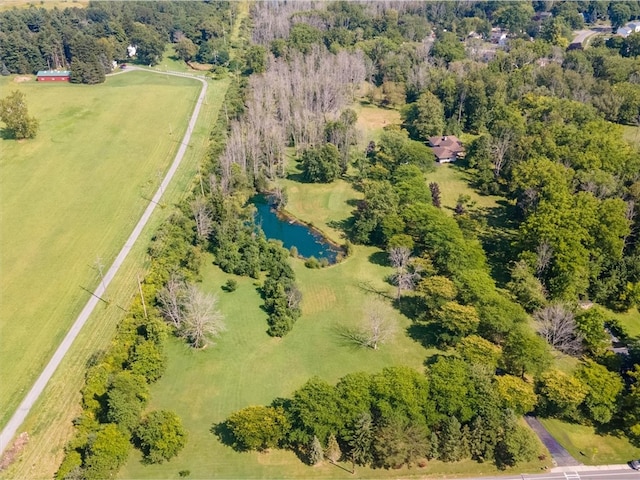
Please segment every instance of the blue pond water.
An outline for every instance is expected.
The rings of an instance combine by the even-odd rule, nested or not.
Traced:
[[[252,199],[252,203],[256,206],[256,224],[261,227],[268,239],[274,239],[282,241],[285,248],[289,249],[294,246],[297,248],[299,255],[305,258],[314,257],[318,259],[326,258],[332,264],[336,262],[340,251],[337,247],[327,242],[323,236],[304,225],[288,219],[278,217],[275,210],[271,208],[266,198],[262,195],[258,195]]]

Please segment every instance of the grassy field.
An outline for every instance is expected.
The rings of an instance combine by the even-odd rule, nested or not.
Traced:
[[[79,287],[93,288],[99,280],[93,264],[98,254],[106,267],[121,247],[147,202],[173,157],[201,84],[185,79],[135,72],[109,78],[105,84],[94,86],[19,84],[9,86],[26,92],[31,112],[42,121],[40,133],[33,143],[2,142],[0,192],[2,220],[1,256],[3,265],[1,277],[2,363],[13,367],[1,369],[3,422],[47,360],[89,295]],[[2,478],[50,478],[61,460],[62,448],[71,430],[71,419],[78,413],[80,388],[87,359],[107,344],[123,314],[119,306],[127,306],[137,288],[136,277],[144,275],[147,241],[171,208],[158,209],[107,292],[112,304],[97,308],[25,423],[23,430],[29,432],[30,440],[18,463],[2,474]],[[210,84],[207,99],[181,167],[164,195],[169,205],[183,196],[197,169],[197,163],[206,153],[209,131],[218,114],[228,84],[226,80]],[[9,261],[13,262],[26,273],[11,272]],[[171,112],[172,136],[168,130],[166,112]],[[8,90],[7,79],[2,79],[1,88]],[[28,273],[29,281],[15,279]],[[18,290],[15,282],[27,288],[23,291]]]
[[[478,193],[469,185],[470,177],[465,170],[454,164],[436,164],[434,172],[427,174],[427,182],[434,182],[438,183],[441,192],[442,206],[452,214],[458,198],[461,194],[468,195],[475,204],[475,208],[484,209],[494,208],[498,206],[498,201],[501,197],[496,196],[482,195]]]
[[[621,324],[625,327],[627,331],[631,336],[640,338],[640,312],[637,308],[633,308],[628,311],[623,313],[614,312],[606,309],[608,315],[620,321]]]
[[[640,457],[640,448],[634,447],[624,438],[619,438],[611,435],[605,436],[598,435],[592,427],[577,425],[554,419],[540,419],[544,426],[569,453],[579,461],[587,465],[608,464],[621,464]]]
[[[401,124],[400,112],[394,109],[378,107],[374,105],[363,103],[357,103],[351,106],[358,115],[357,126],[362,134],[361,141],[365,147],[370,140],[378,141],[379,137],[385,126]]]
[[[3,0],[0,3],[0,10],[7,10],[13,8],[28,8],[33,7],[49,9],[57,8],[61,9],[74,7],[81,8],[85,7],[89,4],[89,0]]]

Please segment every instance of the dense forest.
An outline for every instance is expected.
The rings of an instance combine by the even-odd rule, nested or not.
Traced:
[[[144,2],[93,2],[86,8],[45,9],[41,8],[13,9],[0,12],[0,67],[2,74],[35,74],[38,70],[65,69],[71,70],[71,80],[80,83],[99,83],[104,81],[104,75],[113,69],[113,62],[129,60],[128,46],[136,46],[135,60],[145,65],[155,65],[161,61],[166,43],[171,42],[181,46],[180,52],[194,51],[193,57],[206,63],[216,57],[228,60],[228,39],[235,12],[233,5],[227,2],[160,2],[157,6]]]
[[[83,396],[84,413],[57,478],[100,478],[124,463],[131,440],[143,445],[145,429],[154,419],[140,418],[148,398],[148,384],[157,380],[163,371],[163,343],[168,331],[185,336],[171,312],[190,284],[195,284],[205,251],[223,271],[260,279],[269,336],[286,336],[301,314],[301,297],[287,251],[257,232],[248,200],[256,192],[272,192],[278,205],[286,206],[286,192],[279,190],[278,180],[287,175],[291,158],[298,162],[305,182],[330,183],[342,177],[363,195],[344,228],[346,253],[351,243],[377,246],[387,254],[397,295],[392,305],[413,321],[408,334],[426,346],[440,349],[421,372],[398,366],[373,374],[350,374],[333,385],[315,377],[286,398],[236,411],[216,429],[221,439],[239,450],[292,449],[311,465],[325,458],[384,468],[412,465],[425,459],[490,461],[502,469],[531,459],[537,453],[530,432],[517,421],[526,412],[592,426],[640,441],[640,345],[609,313],[637,309],[640,303],[640,151],[624,139],[623,129],[640,125],[640,32],[623,37],[595,37],[587,48],[568,49],[575,30],[595,21],[618,26],[640,16],[639,2],[259,2],[251,7],[252,42],[231,59],[225,39],[234,20],[234,5],[215,2],[91,3],[87,9],[14,9],[0,14],[0,57],[3,73],[32,73],[41,68],[71,67],[73,80],[89,83],[103,80],[113,60],[125,59],[128,45],[137,45],[138,62],[158,63],[167,42],[172,42],[177,56],[227,69],[233,77],[223,116],[213,130],[206,169],[193,192],[157,234],[150,251],[155,264],[145,282],[145,295],[154,302],[149,316],[136,302],[110,350],[90,367]],[[466,156],[457,162],[480,193],[501,197],[500,211],[483,211],[461,196],[452,215],[441,206],[439,184],[426,180],[435,167],[428,137],[456,134],[465,140]],[[376,141],[358,132],[353,104],[357,99],[401,112],[402,124],[388,126]],[[628,345],[628,355],[612,353],[610,332]],[[177,446],[183,436],[176,419],[157,414],[165,424],[173,424]],[[507,33],[505,46],[490,42],[495,27]],[[577,366],[568,372],[556,360],[571,357]],[[175,456],[174,451],[155,457],[147,447],[149,461]]]

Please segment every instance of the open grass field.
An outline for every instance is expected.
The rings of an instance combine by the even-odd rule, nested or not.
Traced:
[[[0,217],[2,221],[2,235],[0,239],[0,262],[2,266],[0,310],[0,362],[13,368],[1,370],[0,421],[4,426],[7,418],[50,356],[89,295],[82,287],[92,291],[98,280],[98,258],[104,272],[118,252],[160,181],[161,176],[172,160],[200,86],[193,81],[134,72],[110,78],[105,84],[97,86],[23,83],[14,85],[25,94],[32,114],[41,121],[41,129],[34,141],[2,140],[0,191]],[[169,122],[173,122],[173,135],[169,135]],[[169,120],[165,112],[175,112]]]
[[[442,205],[446,211],[452,214],[458,198],[461,194],[468,195],[475,204],[475,208],[484,209],[489,209],[498,207],[498,201],[502,198],[497,196],[481,195],[469,185],[470,179],[470,174],[456,164],[435,164],[435,171],[426,175],[428,183],[433,182],[438,183],[441,193]]]
[[[74,7],[81,8],[85,7],[89,4],[89,0],[3,0],[0,3],[0,10],[8,10],[12,8],[28,8],[33,7],[49,9],[57,8],[61,9]]]
[[[640,311],[636,308],[632,308],[626,312],[620,313],[607,310],[607,314],[616,319],[624,326],[629,334],[634,337],[640,338]]]
[[[400,111],[389,108],[382,108],[371,104],[359,102],[351,106],[358,115],[357,126],[362,135],[361,141],[365,147],[370,140],[378,141],[379,137],[385,126],[401,124]]]
[[[39,258],[49,277],[36,271],[34,279],[44,278],[44,286],[30,287],[17,298],[7,297],[5,289],[1,301],[2,363],[13,367],[2,369],[1,395],[4,419],[33,381],[25,376],[38,373],[88,297],[79,285],[92,289],[98,282],[98,274],[91,265],[99,254],[107,266],[130,232],[155,188],[174,155],[201,85],[192,80],[135,72],[109,78],[105,84],[96,86],[13,84],[27,93],[31,113],[41,120],[41,131],[33,145],[3,141],[0,185],[2,265],[0,281],[4,289],[8,266],[3,259],[10,254],[4,244],[22,247],[14,238],[14,233],[26,238],[24,266],[33,269],[39,266],[35,259]],[[50,478],[61,460],[63,446],[71,431],[71,419],[78,414],[80,389],[87,359],[108,344],[123,313],[119,306],[127,306],[137,288],[136,275],[144,276],[147,244],[161,220],[169,214],[170,208],[157,209],[138,242],[106,293],[112,302],[97,308],[25,423],[23,430],[29,432],[30,441],[18,462],[1,476],[5,478]],[[169,206],[184,195],[207,148],[209,131],[219,112],[228,84],[226,80],[210,84],[208,96],[182,164],[164,197]],[[170,111],[173,134],[158,126]],[[9,150],[25,146],[32,148],[34,152],[5,154]],[[22,303],[37,314],[26,315],[19,307]],[[50,147],[58,157],[45,162]],[[21,206],[20,211],[14,212],[7,208],[8,204]],[[21,231],[28,227],[33,229],[32,238]],[[13,183],[22,179],[24,192]],[[53,228],[47,241],[45,225]],[[4,78],[0,86],[6,92],[7,83]],[[58,145],[50,139],[61,139],[65,143]],[[13,308],[14,316],[7,315],[8,307]],[[46,249],[48,256],[43,257],[39,249]],[[56,292],[48,299],[43,292]],[[72,228],[81,229],[74,236]]]
[[[640,448],[634,447],[624,438],[619,438],[611,435],[605,436],[598,435],[593,427],[572,424],[554,419],[540,419],[544,426],[571,455],[579,461],[587,465],[608,464],[622,464],[634,459],[640,458]]]

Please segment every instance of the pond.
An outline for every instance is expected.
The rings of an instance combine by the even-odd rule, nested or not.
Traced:
[[[262,228],[267,238],[282,241],[285,248],[296,247],[300,256],[305,258],[314,257],[319,260],[325,258],[331,264],[335,264],[342,253],[341,248],[331,243],[321,234],[312,228],[293,219],[280,215],[273,209],[264,195],[257,195],[251,200],[257,209],[255,219],[257,225]]]

